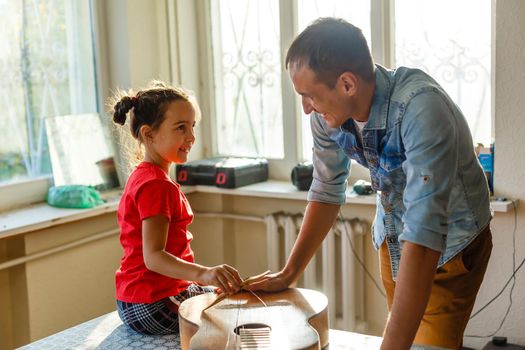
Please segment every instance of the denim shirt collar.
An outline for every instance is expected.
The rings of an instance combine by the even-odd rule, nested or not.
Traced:
[[[386,129],[386,124],[389,105],[389,100],[391,92],[392,84],[389,78],[389,73],[387,69],[379,65],[376,65],[375,74],[375,79],[376,79],[374,92],[371,105],[368,121],[363,130],[382,130]],[[350,132],[355,135],[356,135],[355,123],[351,117],[340,126],[341,131],[346,132]]]
[[[368,121],[364,128],[366,130],[373,130],[386,129],[387,118],[389,107],[389,103],[392,87],[389,71],[385,68],[379,65],[376,65],[375,74],[376,80],[374,94],[372,100],[371,108]]]

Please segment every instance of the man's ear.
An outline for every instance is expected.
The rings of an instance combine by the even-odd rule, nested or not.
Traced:
[[[151,127],[148,125],[142,125],[140,128],[140,134],[141,138],[144,143],[149,143],[153,141],[153,133]]]
[[[340,87],[345,95],[352,96],[356,94],[358,85],[358,79],[356,75],[351,72],[345,72],[340,75],[339,80]]]

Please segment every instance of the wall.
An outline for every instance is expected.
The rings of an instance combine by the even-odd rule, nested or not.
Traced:
[[[0,330],[0,349],[10,349],[55,333],[106,313],[115,310],[114,273],[118,267],[122,251],[118,239],[118,233],[110,236],[26,262],[0,271]],[[0,262],[29,256],[65,245],[101,233],[118,228],[115,213],[109,213],[95,217],[15,236],[0,240]]]
[[[0,350],[9,349],[13,348],[13,324],[10,311],[11,309],[11,291],[7,287],[9,284],[9,270],[0,270],[0,310],[3,310],[0,314]],[[7,247],[4,241],[0,241],[0,261],[4,261],[8,259]]]
[[[525,259],[525,187],[525,139],[523,135],[525,128],[525,101],[523,94],[525,83],[525,72],[523,68],[525,61],[525,23],[522,18],[525,13],[525,0],[498,0],[495,4],[496,13],[495,20],[495,48],[493,68],[494,79],[495,147],[495,191],[497,195],[519,200],[519,204],[516,213],[496,214],[492,223],[494,247],[486,276],[474,310],[478,309],[491,299],[497,295],[512,274],[513,266],[513,246],[516,246],[516,266]],[[508,337],[509,342],[525,345],[525,266],[516,275],[515,286],[512,295],[512,306],[503,327],[496,335]],[[498,299],[482,313],[470,321],[466,334],[477,335],[489,335],[497,330],[510,304],[510,296],[511,282]],[[491,338],[467,338],[465,344],[480,349]],[[515,230],[515,244],[512,236]]]

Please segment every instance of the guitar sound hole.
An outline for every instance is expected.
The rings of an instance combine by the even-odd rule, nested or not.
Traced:
[[[257,332],[258,331],[265,332],[269,333],[271,331],[271,327],[265,324],[259,323],[251,323],[247,324],[241,325],[234,329],[235,334],[240,335],[246,331],[250,332],[253,331]]]
[[[245,324],[237,327],[233,330],[237,335],[240,343],[238,348],[243,349],[270,349],[272,346],[272,342],[270,334],[271,329],[268,325],[257,323],[252,323],[250,324]]]

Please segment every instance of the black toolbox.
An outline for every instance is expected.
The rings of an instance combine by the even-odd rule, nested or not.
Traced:
[[[176,165],[176,178],[178,183],[182,185],[210,185],[225,188],[235,188],[268,180],[268,163],[266,159],[260,158],[217,157],[190,162]]]

